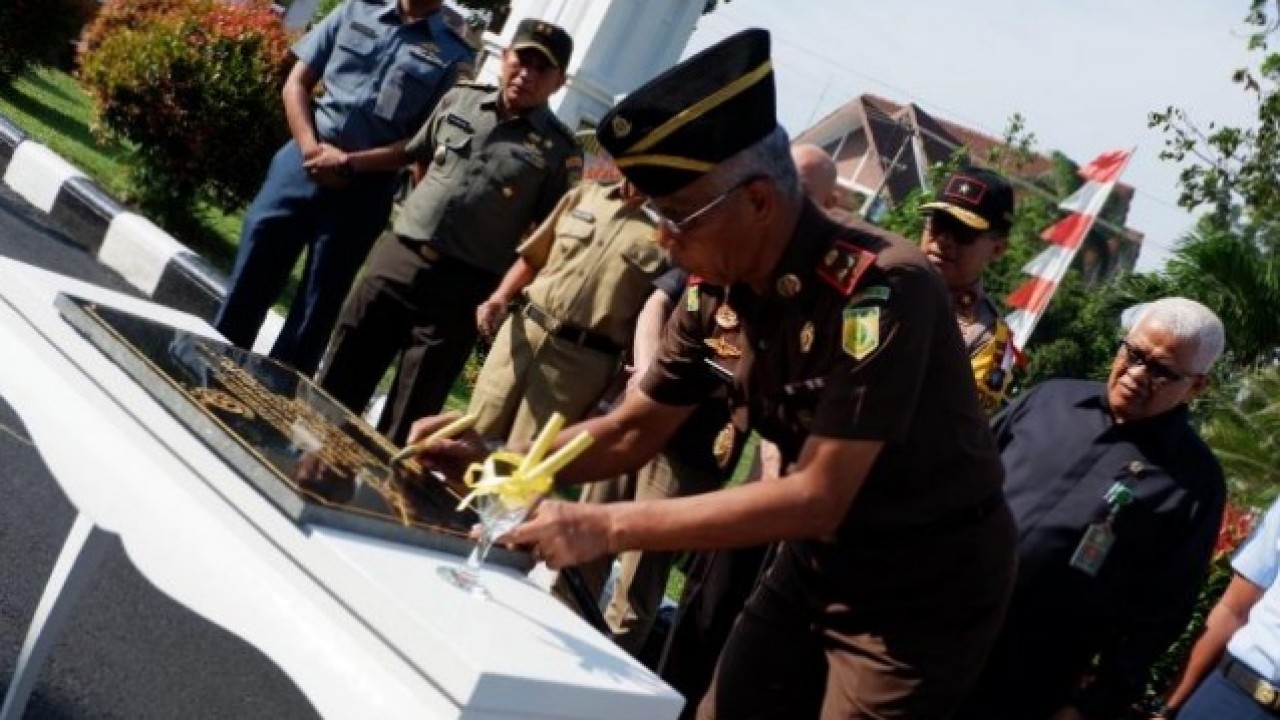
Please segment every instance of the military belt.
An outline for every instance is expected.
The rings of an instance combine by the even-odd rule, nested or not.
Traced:
[[[1280,710],[1280,688],[1254,671],[1250,667],[1227,654],[1222,663],[1221,668],[1224,676],[1248,695],[1256,702],[1263,707],[1274,712]]]
[[[616,356],[622,352],[622,348],[610,338],[604,335],[557,320],[531,302],[521,301],[523,315],[531,320],[549,334],[559,339],[611,356]]]

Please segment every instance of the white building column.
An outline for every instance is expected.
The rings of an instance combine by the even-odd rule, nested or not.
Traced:
[[[509,45],[520,21],[526,18],[539,19],[562,26],[574,39],[574,50],[565,87],[550,100],[551,107],[565,124],[574,129],[595,125],[617,98],[629,92],[677,62],[682,54],[704,6],[704,0],[513,0],[511,13],[500,35],[485,34],[485,45],[488,53],[478,74],[481,81],[496,83],[499,76],[501,49]]]

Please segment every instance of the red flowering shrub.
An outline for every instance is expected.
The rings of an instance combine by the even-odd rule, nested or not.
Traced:
[[[275,149],[288,137],[279,93],[289,67],[289,38],[266,0],[230,4],[212,0],[118,0],[86,33],[80,75],[95,104],[97,131],[126,140],[135,148],[131,170],[141,205],[159,220],[184,219],[197,196],[229,211],[241,207],[253,196]]]
[[[0,0],[0,86],[6,85],[30,64],[54,63],[66,57],[71,44],[97,6],[95,0]]]

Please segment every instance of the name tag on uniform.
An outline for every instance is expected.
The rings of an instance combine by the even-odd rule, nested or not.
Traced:
[[[473,126],[464,118],[458,115],[450,113],[446,117],[446,122],[467,132],[470,133],[474,132]]]
[[[1109,523],[1095,523],[1088,526],[1085,533],[1070,559],[1070,565],[1092,577],[1098,574],[1115,542],[1115,534]]]
[[[375,30],[357,21],[351,24],[351,28],[357,32],[370,38],[376,38],[377,34]]]
[[[579,208],[571,211],[570,216],[585,222],[593,223],[595,220],[594,214]]]

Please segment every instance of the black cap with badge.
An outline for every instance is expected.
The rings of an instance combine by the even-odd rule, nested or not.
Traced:
[[[683,61],[629,94],[602,118],[596,135],[624,175],[647,196],[667,196],[703,176],[718,164],[765,137],[777,127],[775,112],[776,98],[770,53],[770,35],[763,29],[748,29],[732,36]]]
[[[948,177],[936,194],[933,201],[921,205],[921,211],[943,211],[968,227],[982,231],[990,230],[1002,234],[1008,234],[1013,221],[1014,201],[1013,188],[1003,176],[989,170],[978,168],[967,168]]]
[[[567,70],[573,50],[573,40],[565,30],[556,25],[532,18],[527,18],[519,23],[511,45],[512,50],[530,48],[540,51],[554,66],[562,71]]]

